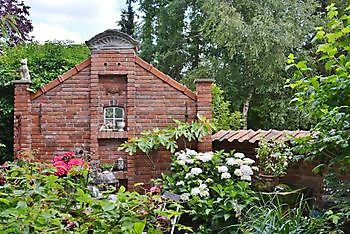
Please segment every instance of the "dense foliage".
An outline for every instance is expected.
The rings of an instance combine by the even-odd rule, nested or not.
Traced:
[[[92,196],[91,192],[86,186],[89,171],[85,168],[80,175],[71,170],[66,176],[56,176],[47,164],[27,162],[22,160],[12,163],[8,163],[0,168],[0,225],[1,233],[109,233],[112,229],[114,233],[121,233],[140,234],[144,231],[154,234],[169,230],[169,221],[172,216],[181,214],[175,211],[179,205],[162,198],[158,192],[147,192],[144,196],[134,192],[126,192],[124,186],[117,191],[106,191],[98,199]],[[113,192],[113,196],[109,195]]]
[[[231,109],[231,102],[226,99],[224,95],[224,91],[218,86],[214,84],[213,83],[212,90],[212,107],[213,123],[216,127],[215,131],[224,130],[236,130],[240,129],[243,125],[243,120],[241,112],[237,111],[232,112]]]
[[[309,126],[303,112],[289,105],[293,92],[283,88],[288,75],[284,70],[284,63],[286,56],[292,51],[299,51],[302,46],[307,44],[315,24],[321,21],[318,12],[318,5],[316,0],[308,1],[284,1],[272,0],[259,2],[255,1],[227,0],[223,1],[209,0],[202,1],[194,0],[173,1],[150,0],[139,0],[141,20],[138,36],[141,47],[140,56],[174,78],[191,87],[195,79],[202,78],[213,78],[219,86],[223,88],[232,104],[231,110],[240,110],[246,120],[244,124],[251,128],[268,128],[287,129],[305,128]]]
[[[133,37],[134,36],[135,28],[135,12],[132,4],[137,0],[126,0],[127,8],[122,10],[121,19],[118,23],[120,27],[120,31],[121,31]]]
[[[349,182],[344,181],[341,175],[344,172],[348,172],[350,164],[350,72],[350,6],[344,9],[344,13],[340,15],[335,5],[329,5],[327,9],[328,22],[326,26],[318,27],[314,40],[315,53],[313,63],[309,64],[305,61],[296,61],[294,54],[289,56],[289,67],[295,68],[295,72],[291,82],[290,86],[297,91],[294,101],[299,108],[306,110],[310,118],[314,119],[316,124],[312,126],[312,133],[309,137],[303,138],[297,141],[297,149],[304,153],[308,154],[308,159],[316,161],[320,163],[313,171],[318,172],[323,171],[328,175],[327,186],[332,199],[342,200],[341,214],[348,218],[350,215],[350,199],[349,192],[350,186]]]
[[[44,44],[35,43],[21,44],[14,47],[4,47],[2,56],[0,54],[0,138],[0,142],[5,144],[7,148],[0,148],[0,161],[2,161],[10,158],[12,154],[13,140],[13,90],[12,81],[20,78],[18,70],[20,66],[20,59],[24,58],[28,58],[28,65],[33,83],[31,87],[33,91],[54,79],[80,62],[84,59],[88,57],[89,51],[87,47],[83,45],[74,45],[67,42],[48,42]]]
[[[28,19],[30,7],[26,5],[23,1],[13,0],[0,0],[0,41],[5,43],[9,45],[13,45],[17,44],[22,41],[27,41],[31,40],[29,34],[33,29],[32,22]]]
[[[253,175],[252,165],[254,160],[247,158],[241,153],[225,153],[221,151],[213,153],[212,152],[200,153],[193,150],[186,149],[186,150],[175,153],[172,160],[171,175],[164,175],[164,189],[181,195],[181,199],[187,202],[183,205],[188,209],[192,211],[190,215],[191,222],[183,220],[186,223],[190,223],[198,233],[218,233],[226,226],[230,224],[236,223],[238,219],[248,204],[253,201],[255,197],[250,187],[251,176]]]

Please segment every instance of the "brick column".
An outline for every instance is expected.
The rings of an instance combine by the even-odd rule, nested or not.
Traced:
[[[213,81],[214,80],[208,79],[200,79],[195,81],[196,85],[197,97],[197,115],[204,116],[206,119],[211,120],[212,118],[212,97],[211,88]],[[203,152],[208,151],[212,151],[212,144],[211,135],[205,137],[199,142],[198,143],[198,151]]]
[[[30,87],[31,82],[27,80],[13,80],[14,88],[14,158],[21,151],[31,151],[31,129],[32,120],[31,111],[31,104],[30,91],[28,91],[29,85]]]
[[[129,61],[133,63],[133,68],[127,78],[127,115],[128,137],[131,138],[136,136],[136,111],[135,107],[136,91],[135,82],[136,84],[136,73],[135,75],[136,67],[135,61],[136,59],[136,55],[134,51],[133,56],[133,58]],[[133,191],[134,190],[134,186],[136,174],[136,162],[137,154],[130,156],[128,153],[127,160],[128,185],[127,186],[129,191]]]

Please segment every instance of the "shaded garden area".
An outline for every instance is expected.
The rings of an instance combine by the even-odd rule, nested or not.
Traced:
[[[123,11],[120,29],[142,41],[140,56],[148,62],[154,62],[154,67],[140,59],[130,62],[128,57],[124,62],[139,66],[140,79],[146,79],[137,91],[161,77],[157,82],[171,86],[160,91],[179,90],[186,101],[178,107],[164,105],[158,114],[148,113],[148,120],[135,125],[135,129],[150,129],[139,134],[129,129],[132,121],[136,123],[141,114],[126,115],[135,105],[117,106],[115,98],[106,101],[106,108],[95,105],[103,114],[103,126],[93,123],[99,131],[85,139],[95,139],[97,147],[101,144],[102,151],[90,152],[92,146],[77,148],[67,147],[49,155],[44,151],[46,162],[39,162],[37,149],[13,153],[13,123],[13,92],[12,81],[18,79],[19,58],[27,57],[31,80],[28,91],[39,91],[44,95],[47,90],[40,88],[73,67],[79,73],[79,63],[90,54],[86,45],[73,45],[67,42],[48,42],[44,44],[27,41],[31,25],[25,19],[29,8],[17,1],[0,1],[7,9],[0,8],[0,50],[0,105],[1,111],[0,160],[4,162],[0,168],[0,229],[2,233],[248,233],[350,233],[350,183],[349,178],[350,144],[350,7],[342,1],[329,5],[327,1],[309,1],[305,3],[290,1],[267,1],[263,4],[252,1],[158,1],[127,1],[128,9]],[[242,144],[236,142],[228,147],[214,143],[215,152],[201,150],[212,146],[210,136],[222,130],[242,129],[257,136],[256,132],[247,128],[305,129],[307,134],[297,137],[286,135],[287,140],[260,138],[258,142],[245,153]],[[108,89],[103,95],[120,95],[123,91],[132,93],[133,89],[127,87],[136,76],[119,72],[124,65],[111,59],[111,54],[107,63],[96,57],[105,71],[94,74],[103,87],[111,86],[114,74],[125,90]],[[189,87],[194,87],[194,79],[213,78],[212,91],[198,89],[195,94],[155,68],[157,67]],[[133,8],[135,2],[139,2],[144,21],[138,29],[133,20]],[[307,176],[317,178],[307,183],[300,177],[291,174],[306,170]],[[92,61],[84,61],[84,72],[89,74]],[[151,128],[156,121],[170,126],[158,128]],[[181,121],[173,117],[171,124],[164,120],[170,116],[181,116]],[[319,191],[309,184],[316,181],[320,183]],[[110,64],[119,68],[118,73],[111,73]],[[151,104],[141,102],[144,113]],[[170,112],[161,120],[157,119],[165,110]],[[141,179],[151,175],[153,179],[140,183]],[[209,81],[202,79],[203,87],[209,86]],[[146,80],[147,72],[152,74],[152,79]],[[226,141],[233,142],[232,133]],[[140,160],[137,168],[133,160]],[[89,48],[97,46],[90,41]],[[101,52],[92,50],[93,56]],[[118,151],[122,156],[115,160]],[[116,136],[118,144],[111,140]],[[102,95],[94,93],[96,99]],[[107,148],[114,143],[113,150]],[[102,159],[100,152],[107,157]]]

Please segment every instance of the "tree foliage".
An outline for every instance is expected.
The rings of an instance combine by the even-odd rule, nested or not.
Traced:
[[[350,160],[350,6],[344,7],[344,13],[340,14],[334,4],[327,7],[327,12],[328,22],[326,26],[318,27],[314,40],[314,45],[315,51],[313,63],[308,63],[302,60],[297,60],[292,53],[289,57],[289,66],[294,68],[295,72],[289,86],[297,91],[294,101],[299,108],[306,110],[310,118],[315,120],[311,130],[312,134],[308,137],[297,140],[297,144],[296,149],[308,156],[307,159],[319,162],[318,166],[314,168],[314,172],[323,172],[326,176],[325,187],[331,201],[336,200],[336,209],[339,213],[328,212],[334,217],[335,224],[339,225],[343,221],[350,218],[350,199],[349,192],[350,186],[349,182],[344,181],[342,174],[349,172]]]
[[[278,1],[274,0],[262,1],[239,1],[227,0],[223,1],[207,0],[203,7],[207,16],[204,26],[205,35],[215,44],[218,49],[215,54],[204,63],[205,68],[209,66],[210,72],[216,78],[218,82],[231,97],[234,105],[246,110],[249,122],[249,126],[254,128],[261,127],[287,128],[306,127],[299,125],[299,113],[287,107],[292,93],[285,90],[284,85],[287,75],[284,70],[284,63],[286,56],[291,50],[299,48],[308,40],[308,35],[311,31],[317,18],[315,14],[317,5],[315,1]]]
[[[251,128],[272,128],[282,129],[305,128],[309,126],[303,112],[288,105],[294,92],[285,89],[284,85],[289,74],[284,70],[284,62],[291,51],[298,51],[308,41],[315,23],[320,21],[316,0],[308,1],[279,1],[275,0],[257,1],[226,0],[222,1],[208,0],[183,0],[179,1],[139,0],[140,10],[143,19],[139,36],[141,47],[140,55],[147,61],[152,63],[161,70],[190,87],[193,87],[193,80],[200,78],[213,78],[223,89],[230,99],[233,110],[244,110]]]
[[[132,3],[133,3],[137,0],[126,0],[127,8],[122,10],[121,19],[118,23],[121,31],[133,37],[135,32],[135,12]]]
[[[223,130],[237,130],[241,128],[243,124],[243,122],[242,113],[238,111],[231,112],[230,107],[231,107],[231,103],[225,99],[224,95],[224,91],[218,86],[214,84],[212,87],[212,103],[213,123],[216,127],[216,131]]]
[[[33,29],[32,22],[28,19],[30,6],[25,5],[23,1],[13,0],[0,0],[0,27],[1,29],[0,34],[0,38],[7,43],[5,44],[13,45],[17,44],[22,41],[28,41],[32,39],[29,34]]]

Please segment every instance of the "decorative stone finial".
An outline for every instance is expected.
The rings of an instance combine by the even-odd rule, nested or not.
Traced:
[[[31,81],[31,79],[29,71],[27,64],[27,58],[24,58],[23,60],[22,58],[20,62],[21,64],[19,71],[21,76],[21,80],[24,81],[32,82]]]
[[[138,42],[128,35],[115,29],[109,29],[99,34],[98,34],[89,40],[85,42],[87,46],[88,46],[90,50],[113,50],[128,49],[132,49],[137,50],[138,46]]]

